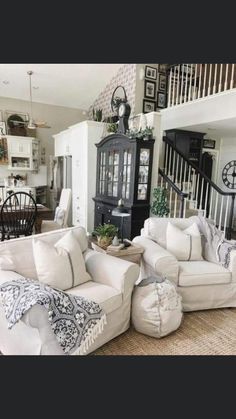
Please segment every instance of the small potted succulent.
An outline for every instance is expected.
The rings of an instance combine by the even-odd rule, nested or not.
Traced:
[[[118,128],[116,123],[109,123],[107,127],[107,132],[112,133],[116,133]]]
[[[115,225],[108,223],[109,224],[104,223],[106,224],[101,224],[97,226],[93,233],[96,237],[97,235],[97,241],[99,246],[105,249],[111,244],[113,239],[116,235],[118,231],[118,229]]]
[[[94,109],[93,107],[93,120],[99,122],[103,121],[102,120],[102,113],[103,113],[102,109]]]

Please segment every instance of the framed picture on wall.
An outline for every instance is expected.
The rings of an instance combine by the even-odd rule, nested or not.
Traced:
[[[146,98],[155,99],[156,97],[156,82],[152,81],[145,80],[144,93],[144,97]]]
[[[215,140],[209,139],[204,139],[203,142],[203,147],[206,148],[215,149]]]
[[[144,99],[143,102],[143,113],[146,113],[155,111],[156,106],[156,102],[154,101]]]
[[[145,66],[145,78],[155,80],[157,79],[157,68],[154,68],[149,66]]]
[[[166,82],[167,80],[166,75],[160,73],[159,75],[158,84],[158,91],[162,91],[165,92],[166,90]]]
[[[157,107],[160,108],[165,108],[166,104],[166,95],[164,93],[158,92],[157,97]]]

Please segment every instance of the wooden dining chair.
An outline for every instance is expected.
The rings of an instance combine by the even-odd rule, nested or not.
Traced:
[[[36,218],[37,212],[37,206],[33,196],[25,192],[17,192],[8,196],[3,203],[1,207],[0,216],[0,228],[2,236],[1,241],[12,238],[17,238],[21,236],[28,236],[32,234]]]

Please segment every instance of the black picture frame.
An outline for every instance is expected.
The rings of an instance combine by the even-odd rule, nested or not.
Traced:
[[[164,73],[165,75],[166,71],[166,64],[159,64],[159,71],[160,73]]]
[[[144,97],[148,99],[156,99],[156,82],[154,81],[145,80],[144,89]]]
[[[157,78],[157,68],[156,68],[149,66],[145,66],[145,78],[147,79],[156,80]]]
[[[161,73],[159,73],[158,82],[158,91],[165,92],[166,92],[167,80],[167,78],[165,74]]]
[[[152,112],[156,110],[156,103],[155,101],[143,99],[143,113],[147,113]],[[147,109],[147,106],[150,105],[150,109]]]
[[[215,142],[217,141],[210,139],[204,139],[203,142],[203,148],[215,149]]]
[[[165,108],[166,106],[166,94],[162,92],[158,92],[157,95],[157,108]]]

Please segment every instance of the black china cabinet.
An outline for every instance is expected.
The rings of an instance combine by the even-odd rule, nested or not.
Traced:
[[[96,196],[93,198],[95,202],[95,219],[94,223],[96,228],[100,224],[111,223],[120,228],[121,221],[119,217],[112,216],[112,210],[117,206],[118,202],[122,197],[125,209],[130,213],[130,217],[125,217],[124,222],[124,238],[132,239],[139,234],[145,220],[149,217],[150,203],[150,195],[152,168],[154,139],[145,140],[136,138],[132,138],[120,133],[108,135],[97,144],[97,168],[96,191]]]

